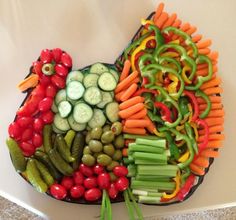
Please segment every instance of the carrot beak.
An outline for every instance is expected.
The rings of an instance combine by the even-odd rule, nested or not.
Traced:
[[[31,75],[22,81],[17,85],[17,88],[22,92],[23,92],[30,88],[34,87],[38,84],[39,78],[37,74],[31,74]]]

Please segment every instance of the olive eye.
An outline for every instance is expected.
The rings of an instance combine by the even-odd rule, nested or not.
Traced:
[[[43,74],[48,75],[53,75],[55,73],[54,70],[54,65],[50,63],[47,63],[43,65],[42,70]]]

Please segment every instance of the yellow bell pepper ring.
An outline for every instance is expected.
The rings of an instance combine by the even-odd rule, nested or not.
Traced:
[[[190,155],[189,151],[186,151],[178,160],[178,162],[182,162],[181,163],[186,161],[189,157],[189,153]]]

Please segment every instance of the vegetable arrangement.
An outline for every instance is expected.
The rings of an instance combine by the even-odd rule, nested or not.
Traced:
[[[81,203],[98,203],[102,204],[100,219],[112,219],[111,202],[125,201],[130,219],[144,219],[137,203],[154,204],[168,204],[185,200],[196,188],[200,180],[206,173],[211,163],[211,159],[219,156],[218,148],[222,147],[224,114],[220,93],[224,92],[220,86],[221,80],[217,75],[217,65],[218,53],[210,50],[211,40],[203,40],[201,35],[195,33],[197,28],[187,23],[182,24],[175,13],[169,16],[164,10],[164,4],[160,3],[155,13],[146,20],[142,19],[142,26],[132,41],[113,65],[109,64],[97,63],[79,70],[72,70],[72,59],[67,53],[58,48],[42,51],[38,60],[32,64],[29,76],[17,85],[21,91],[29,94],[17,112],[15,119],[8,127],[9,137],[6,142],[9,149],[12,162],[16,170],[40,192],[48,194],[59,200]]]

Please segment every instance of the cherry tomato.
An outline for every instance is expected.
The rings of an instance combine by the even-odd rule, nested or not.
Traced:
[[[117,190],[114,183],[111,183],[109,189],[108,188],[108,193],[110,198],[115,199],[117,196],[119,191]]]
[[[32,91],[31,95],[33,96],[37,96],[41,98],[41,99],[45,97],[45,87],[39,84],[40,85],[36,85],[38,86]]]
[[[75,184],[80,185],[82,185],[84,181],[84,177],[82,173],[80,171],[76,171],[75,173],[74,171],[73,177]]]
[[[42,86],[46,86],[50,84],[51,82],[51,77],[44,74],[43,74],[40,79],[40,83]]]
[[[59,76],[66,77],[68,74],[68,70],[64,65],[60,64],[56,64],[55,67],[55,71]]]
[[[9,125],[8,130],[9,136],[17,140],[18,139],[21,137],[22,131],[20,127],[17,122],[13,122]]]
[[[51,75],[51,80],[53,84],[54,85],[60,89],[63,89],[65,86],[65,80],[61,77],[57,75],[53,75],[52,77]]]
[[[38,103],[33,100],[31,100],[25,104],[25,108],[28,109],[27,112],[28,110],[31,116],[37,113],[38,111]]]
[[[59,200],[60,200],[64,199],[67,195],[67,191],[66,191],[65,187],[59,184],[53,184],[52,186],[51,184],[50,191],[51,195],[55,198]]]
[[[33,129],[31,128],[26,128],[22,133],[21,140],[23,141],[27,141],[32,139],[33,133]]]
[[[35,118],[33,122],[33,128],[35,132],[41,132],[43,129],[44,124],[42,119],[40,118]]]
[[[30,116],[30,114],[29,109],[24,106],[21,106],[18,110],[16,114],[17,114],[17,116],[21,117],[26,116]]]
[[[41,115],[41,117],[42,119],[45,124],[51,124],[53,122],[54,116],[53,112],[50,110],[46,112],[43,112]]]
[[[50,63],[52,61],[53,57],[52,52],[48,49],[44,49],[43,51],[42,49],[40,56],[40,60],[44,63]]]
[[[97,181],[99,188],[104,189],[108,189],[110,186],[110,175],[107,173],[102,173],[98,175],[97,180]]]
[[[46,89],[46,97],[54,98],[57,92],[56,88],[52,85],[48,85]]]
[[[33,72],[40,76],[41,78],[42,74],[42,67],[43,63],[40,61],[35,61],[35,63],[34,61],[32,65],[33,67]]]
[[[88,177],[84,180],[84,184],[85,188],[89,189],[94,188],[97,186],[97,178],[94,176],[90,177]]]
[[[56,48],[52,50],[53,58],[56,63],[59,63],[61,58],[62,52],[63,51],[59,48]]]
[[[85,191],[84,187],[79,185],[75,185],[77,186],[73,186],[70,190],[70,194],[72,198],[79,198],[83,196]]]
[[[81,164],[79,168],[79,169],[82,173],[84,175],[88,177],[92,176],[93,175],[93,171],[92,168],[83,164]]]
[[[65,187],[65,189],[70,190],[74,185],[74,181],[72,177],[64,176],[61,182],[61,185]]]
[[[126,176],[128,173],[128,169],[124,166],[116,166],[115,168],[114,166],[113,172],[117,177]]]
[[[72,59],[69,54],[68,54],[64,52],[61,56],[61,63],[65,66],[69,68],[72,66]]]
[[[17,118],[17,123],[21,128],[25,128],[31,126],[33,121],[34,120],[30,117],[26,117],[25,116]]]
[[[98,175],[104,172],[104,167],[98,164],[93,167],[93,172]]]
[[[52,103],[53,103],[53,99],[49,97],[47,97],[45,98],[39,102],[39,103],[38,107],[41,112],[45,112],[51,109]]]
[[[99,199],[99,197],[100,199],[102,195],[101,190],[100,190],[97,188],[94,188],[90,189],[86,191],[85,192],[84,196],[87,201],[95,201]]]
[[[35,147],[37,148],[41,146],[42,146],[43,140],[42,141],[42,136],[40,134],[36,133],[34,133],[32,138],[32,142]]]
[[[19,145],[22,150],[23,151],[25,155],[30,156],[34,154],[35,150],[34,146],[30,143],[28,142],[21,142]]]
[[[122,191],[126,190],[128,188],[129,184],[129,180],[125,177],[119,177],[119,179],[115,182],[115,186],[117,190]]]

